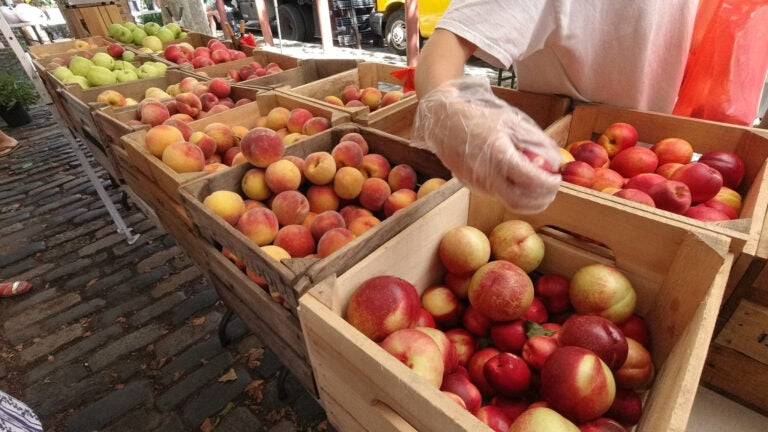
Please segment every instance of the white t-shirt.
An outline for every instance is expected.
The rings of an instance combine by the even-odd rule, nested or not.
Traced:
[[[514,64],[520,90],[569,96],[579,100],[659,112],[671,112],[683,77],[697,8],[698,0],[529,0],[517,2],[498,0],[454,0],[438,24],[439,28],[448,30],[477,45],[476,56],[496,67],[508,68]]]

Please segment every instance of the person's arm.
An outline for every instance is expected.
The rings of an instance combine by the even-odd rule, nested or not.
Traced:
[[[447,30],[437,28],[425,45],[419,56],[415,74],[415,86],[418,97],[422,98],[431,91],[447,81],[460,78],[463,74],[463,69],[466,62],[476,49],[475,45]]]

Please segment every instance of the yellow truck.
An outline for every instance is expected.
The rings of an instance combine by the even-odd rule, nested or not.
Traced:
[[[377,0],[375,10],[371,15],[370,20],[371,28],[374,33],[381,37],[384,44],[397,54],[405,55],[406,47],[405,0]],[[433,32],[437,23],[449,5],[450,0],[418,0],[418,12],[419,33],[422,40],[428,38]]]

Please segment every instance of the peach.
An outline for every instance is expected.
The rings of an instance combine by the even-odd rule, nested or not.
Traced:
[[[181,132],[185,140],[189,141],[190,137],[193,132],[192,128],[186,123],[179,119],[175,118],[170,118],[161,123],[176,127]]]
[[[687,185],[690,191],[692,203],[700,203],[708,200],[715,196],[724,184],[722,174],[716,169],[706,164],[699,162],[693,162],[684,165],[676,170],[670,177],[670,181],[678,181]]]
[[[457,350],[458,358],[458,362],[460,366],[466,367],[476,350],[477,345],[477,341],[471,333],[465,329],[461,328],[455,328],[445,331],[446,335],[453,343]]]
[[[675,213],[682,214],[686,212],[692,203],[691,194],[690,190],[687,185],[678,181],[664,179],[665,181],[656,183],[648,190],[648,194],[653,199],[654,203],[657,208]]]
[[[403,96],[403,92],[398,90],[390,90],[383,94],[381,98],[380,106],[383,107],[393,104],[399,101]]]
[[[272,243],[279,229],[279,224],[276,214],[270,209],[257,207],[246,211],[240,218],[235,226],[235,228],[246,236],[251,241],[260,246],[264,246]]]
[[[218,172],[223,171],[229,168],[229,166],[222,163],[210,163],[206,162],[205,167],[204,165],[203,171],[208,174],[212,174]]]
[[[346,199],[350,200],[358,197],[362,189],[365,178],[359,169],[351,167],[341,167],[336,172],[333,183],[334,192],[342,199]]]
[[[305,157],[304,175],[308,181],[315,185],[325,185],[330,183],[333,181],[336,174],[337,168],[335,160],[331,153],[323,151],[319,151],[311,153]]]
[[[290,132],[295,133],[301,133],[303,129],[305,123],[314,116],[310,111],[304,108],[295,108],[289,111],[289,115],[287,121],[287,127]]]
[[[558,149],[560,153],[561,159],[558,168],[558,170],[562,169],[563,165],[567,164],[566,163],[574,161],[575,159],[571,153],[563,147],[559,147]]]
[[[545,252],[544,241],[531,224],[526,221],[517,219],[512,219],[497,224],[488,235],[493,259],[509,261],[520,267],[527,273],[534,271],[543,260]]]
[[[288,131],[287,127],[282,128],[278,129],[277,128],[276,132],[281,139],[284,140],[286,136],[288,136],[290,132]]]
[[[245,196],[253,200],[264,201],[272,196],[272,192],[269,188],[266,181],[265,169],[261,168],[251,168],[245,172],[241,180],[241,188]]]
[[[205,112],[210,111],[213,107],[219,103],[219,98],[211,92],[206,92],[199,95],[201,106],[201,110]]]
[[[219,98],[223,98],[228,97],[231,91],[231,86],[228,80],[224,78],[217,77],[212,79],[209,83],[209,91]]]
[[[239,164],[248,162],[247,160],[238,147],[232,147],[226,154],[232,157],[227,159],[229,163],[227,165],[232,166]]]
[[[374,215],[367,216],[363,215],[352,219],[347,227],[355,236],[360,236],[370,229],[378,225],[382,221]]]
[[[353,220],[359,217],[368,216],[373,216],[373,214],[370,210],[366,209],[354,204],[349,204],[338,210],[344,219],[348,227]]]
[[[235,141],[233,132],[230,126],[221,122],[213,122],[208,124],[203,128],[203,132],[212,138],[213,138],[216,143],[216,153],[222,154],[234,146]]]
[[[351,231],[346,228],[333,228],[324,233],[317,243],[317,254],[320,259],[325,258],[341,248],[355,239],[355,235]]]
[[[361,206],[374,212],[381,211],[392,193],[389,184],[383,179],[376,177],[371,177],[364,180],[358,199]]]
[[[420,199],[439,188],[448,181],[442,178],[435,177],[427,180],[418,188],[417,193],[417,199]]]
[[[287,146],[291,145],[304,138],[306,138],[306,136],[301,133],[289,133],[283,137],[283,142],[285,146]]]
[[[302,223],[302,225],[308,228],[311,228],[311,225],[314,220],[317,216],[317,213],[316,213],[311,210],[310,210]]]
[[[223,255],[234,264],[241,270],[245,270],[245,266],[244,262],[237,257],[232,251],[225,247],[222,247],[221,250],[222,255]]]
[[[236,101],[235,102],[234,107],[237,107],[253,102],[250,98],[241,98]],[[266,124],[267,123],[260,125],[258,126],[265,126]],[[266,117],[264,117],[265,120],[263,121],[266,121]]]
[[[638,189],[624,188],[625,189],[620,189],[612,193],[612,195],[621,198],[636,202],[653,207],[656,207],[653,199],[648,193]]]
[[[341,99],[345,104],[352,100],[358,100],[362,97],[361,91],[358,85],[353,84],[349,84],[342,89],[341,95]]]
[[[573,161],[567,163],[561,167],[561,172],[562,180],[568,183],[574,184],[588,188],[592,188],[595,182],[595,169],[584,161]]]
[[[468,375],[460,372],[447,373],[443,378],[441,386],[441,391],[456,395],[462,401],[460,405],[463,405],[468,412],[472,413],[477,412],[482,406],[482,402],[483,396],[477,385],[471,379]]]
[[[357,143],[360,147],[364,155],[369,154],[369,146],[366,139],[363,136],[363,135],[357,132],[348,132],[339,139],[339,142],[350,141]]]
[[[491,249],[489,240],[485,233],[474,227],[461,225],[453,228],[444,234],[440,242],[438,252],[441,262],[447,271],[458,275],[471,274],[487,263],[491,255]]]
[[[595,181],[592,186],[592,189],[600,191],[610,187],[617,188],[621,188],[626,180],[617,172],[609,168],[598,167],[594,169],[595,175]]]
[[[152,126],[156,126],[161,124],[169,118],[171,114],[166,106],[161,102],[154,100],[146,100],[141,102],[137,108],[140,122]]]
[[[251,209],[254,208],[268,208],[266,204],[264,202],[255,200],[249,198],[245,198],[244,201],[246,209],[246,211]]]
[[[455,273],[446,272],[443,277],[443,281],[445,285],[452,289],[457,296],[463,300],[467,300],[469,283],[471,279],[472,273],[461,275],[453,274]]]
[[[628,179],[624,186],[625,189],[634,189],[639,190],[647,194],[650,188],[655,184],[660,182],[665,181],[665,178],[659,174],[655,173],[640,173]]]
[[[599,144],[592,142],[588,142],[579,146],[571,152],[575,160],[585,162],[594,168],[603,167],[607,167],[609,162],[609,156],[607,150]]]
[[[618,172],[623,176],[627,178],[631,178],[635,175],[645,172],[654,172],[658,166],[659,162],[658,157],[651,149],[639,146],[632,146],[619,152],[611,159],[610,168]]]
[[[278,230],[277,234],[273,242],[274,245],[282,248],[287,251],[292,258],[302,258],[315,252],[316,242],[308,228],[302,225],[296,224],[293,224],[284,226]]]
[[[331,154],[334,158],[337,168],[348,167],[358,168],[361,166],[364,156],[361,149],[357,143],[350,141],[341,141],[332,148]]]
[[[674,172],[679,168],[683,166],[683,163],[669,162],[668,163],[660,164],[654,172],[662,176],[668,180]]]
[[[333,189],[333,187],[328,185],[311,185],[305,192],[310,205],[310,211],[318,213],[325,211],[331,210],[335,211],[339,209],[340,203],[340,199]]]
[[[693,155],[693,146],[687,141],[680,138],[665,138],[654,144],[651,148],[657,155],[660,165],[667,163],[675,163],[686,164],[690,162]]]
[[[287,128],[288,120],[290,115],[290,111],[286,108],[282,107],[273,107],[267,114],[266,123],[266,127],[276,131],[283,128]]]
[[[271,208],[281,226],[293,224],[301,224],[304,220],[309,212],[309,204],[307,199],[301,192],[293,190],[286,190],[275,195],[272,199],[271,204]]]
[[[622,389],[645,390],[649,388],[655,376],[655,370],[652,358],[649,352],[642,344],[631,338],[627,338],[628,350],[627,358],[620,368],[613,373],[617,387]]]
[[[344,106],[344,103],[339,97],[331,95],[330,95],[323,97],[323,101],[330,104],[338,106]]]
[[[366,107],[366,105],[362,102],[359,100],[351,100],[345,103],[345,107],[351,108]]]
[[[162,161],[177,173],[194,172],[198,172],[203,171],[205,164],[205,157],[201,149],[197,146],[184,140],[171,143],[164,149],[161,157]]]
[[[235,143],[234,145],[239,146],[242,138],[249,130],[248,128],[240,125],[236,125],[231,127],[231,128]]]
[[[147,150],[156,157],[161,158],[164,150],[170,144],[175,142],[184,141],[184,138],[182,132],[174,126],[161,124],[151,128],[145,135],[145,145]]]
[[[400,189],[407,189],[416,190],[417,180],[417,175],[415,170],[408,164],[398,164],[392,168],[387,178],[387,180],[390,186],[391,190],[396,191]]]
[[[533,283],[524,270],[510,262],[496,259],[482,266],[475,273],[470,282],[468,297],[471,305],[477,308],[480,313],[495,321],[510,321],[521,317],[526,311],[533,301],[534,291]]]
[[[388,160],[383,155],[376,153],[369,153],[363,155],[362,161],[359,168],[367,178],[374,177],[386,180],[388,177],[391,170],[391,166]]]
[[[683,215],[695,219],[703,221],[723,221],[732,219],[731,216],[720,209],[715,207],[706,205],[702,203],[690,207]],[[728,206],[722,206],[726,209],[730,209]]]
[[[378,108],[382,101],[382,92],[378,88],[372,87],[367,87],[361,90],[361,94],[360,101],[372,111]]]
[[[278,246],[270,244],[271,245],[267,245],[261,246],[261,250],[268,256],[278,262],[282,261],[284,259],[290,259],[291,255],[284,249]],[[262,277],[257,274],[255,270],[246,267],[246,273],[248,277],[256,283],[263,288],[267,288],[267,281]]]
[[[491,358],[499,354],[501,351],[495,347],[491,346],[487,346],[487,347],[479,349],[472,355],[466,367],[469,378],[477,387],[483,396],[487,397],[493,395],[494,391],[484,376],[483,369],[486,362]]]
[[[206,159],[206,163],[208,164],[215,163],[222,163],[222,156],[218,154],[215,153]]]
[[[178,84],[180,92],[183,93],[192,92],[194,86],[200,81],[194,77],[189,76],[182,79]]]
[[[300,170],[291,160],[282,159],[272,163],[266,168],[265,175],[265,180],[269,188],[276,194],[288,190],[297,190],[301,184],[302,175]]]
[[[317,215],[313,220],[309,228],[315,240],[319,240],[324,233],[334,228],[346,228],[346,223],[339,212],[331,210],[327,210],[317,214]]]
[[[222,218],[226,223],[235,226],[240,218],[245,212],[245,206],[243,198],[236,192],[225,190],[217,190],[206,196],[203,201],[203,205],[212,212]]]
[[[204,154],[207,159],[216,152],[216,141],[211,137],[202,131],[195,131],[189,137],[188,141],[200,147]]]
[[[331,127],[331,121],[324,117],[315,116],[308,120],[304,125],[302,129],[302,134],[310,136],[318,133],[328,129]]]
[[[209,93],[209,86],[208,82],[203,81],[196,83],[193,87],[191,94],[192,93],[199,97],[206,93]]]
[[[247,161],[257,167],[266,168],[270,164],[282,158],[284,153],[284,146],[282,140],[275,131],[268,128],[257,127],[252,129],[241,138],[240,148]]]
[[[187,114],[193,118],[195,118],[199,115],[202,110],[202,104],[199,97],[193,93],[189,92],[184,92],[176,95],[175,99],[177,108],[179,113]]]
[[[617,122],[608,126],[598,138],[597,143],[603,146],[608,152],[609,157],[612,159],[621,152],[636,145],[638,140],[638,131],[630,124],[621,122]],[[624,177],[631,177],[629,174]]]
[[[425,309],[431,314],[437,325],[441,328],[453,328],[460,324],[464,306],[450,288],[442,285],[431,285],[423,291],[420,298],[422,306]]]
[[[97,102],[105,104],[111,106],[116,107],[120,107],[125,106],[126,102],[125,96],[121,93],[114,90],[108,89],[101,92],[97,95]]]
[[[572,422],[553,409],[543,406],[536,406],[523,411],[512,423],[507,432],[549,431],[566,432],[578,432],[581,430]]]
[[[572,306],[578,313],[597,315],[607,319],[615,323],[619,323],[629,318],[634,312],[637,296],[632,284],[617,267],[606,264],[597,263],[586,265],[578,269],[571,278],[569,296]]]
[[[390,217],[399,211],[405,208],[416,201],[417,193],[411,189],[400,189],[391,193],[384,202],[383,210],[386,217]]]
[[[734,215],[734,220],[740,214],[743,206],[741,194],[735,190],[725,186],[723,186],[713,198],[705,202],[706,205],[711,206],[714,202],[718,202],[730,207]],[[731,212],[723,210],[725,212],[730,214]]]
[[[176,113],[171,115],[170,118],[177,119],[182,121],[186,123],[188,123],[194,120],[192,117],[187,114],[180,113]]]

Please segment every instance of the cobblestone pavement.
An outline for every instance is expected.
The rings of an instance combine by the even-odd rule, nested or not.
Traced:
[[[111,431],[195,431],[212,424],[220,431],[312,431],[331,430],[321,406],[290,374],[285,381],[287,397],[278,397],[279,360],[236,318],[226,327],[232,342],[222,348],[217,335],[219,323],[226,311],[210,283],[170,237],[135,207],[122,207],[120,188],[112,185],[103,169],[91,161],[111,199],[132,231],[142,234],[132,245],[117,229],[82,168],[70,144],[71,134],[53,119],[49,106],[33,107],[34,122],[28,126],[2,129],[22,142],[18,150],[0,159],[0,281],[29,280],[35,287],[23,296],[0,299],[0,388],[27,403],[37,412],[48,431],[74,432]]]

